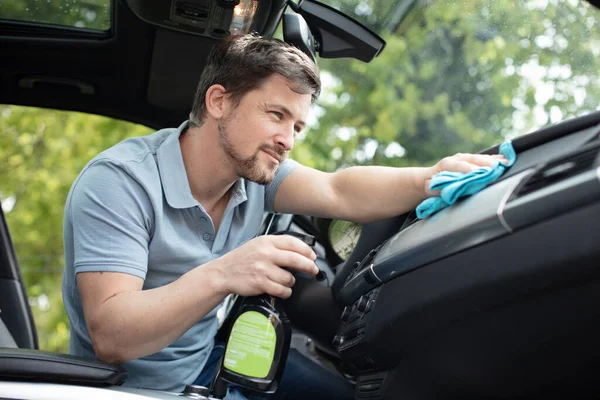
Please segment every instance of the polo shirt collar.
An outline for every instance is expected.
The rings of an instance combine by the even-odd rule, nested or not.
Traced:
[[[188,208],[196,206],[198,203],[193,196],[189,185],[181,151],[179,140],[180,134],[188,128],[188,121],[185,121],[161,143],[157,151],[157,161],[161,180],[166,199],[169,205],[174,208]]]
[[[239,178],[234,184],[231,189],[231,198],[230,202],[233,203],[233,206],[237,206],[247,200],[247,195],[245,181],[243,178]]]
[[[184,121],[173,133],[169,134],[157,150],[157,161],[161,180],[167,203],[173,208],[181,209],[195,207],[199,204],[192,194],[190,186],[188,181],[180,145],[179,140],[180,135],[188,128],[188,121]],[[232,191],[233,205],[235,206],[247,200],[245,180],[241,178],[233,184]]]

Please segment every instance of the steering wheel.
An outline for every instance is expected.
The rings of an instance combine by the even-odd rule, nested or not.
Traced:
[[[338,296],[348,277],[354,269],[367,255],[371,251],[400,230],[404,223],[410,216],[410,212],[402,215],[365,224],[362,225],[361,233],[357,244],[348,258],[340,267],[337,271],[331,287],[334,297],[338,302]]]

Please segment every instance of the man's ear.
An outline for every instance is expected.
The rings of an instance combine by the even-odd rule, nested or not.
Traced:
[[[214,119],[219,120],[225,115],[227,111],[226,109],[228,105],[228,95],[225,89],[222,85],[217,84],[210,86],[206,93],[205,100],[205,104],[207,112],[211,115]]]

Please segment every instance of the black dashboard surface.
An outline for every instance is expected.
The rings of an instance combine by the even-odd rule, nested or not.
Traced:
[[[518,153],[517,163],[500,180],[484,190],[424,220],[412,221],[367,255],[345,281],[338,298],[345,307],[335,342],[342,359],[358,371],[357,398],[539,398],[561,393],[570,396],[584,389],[600,391],[600,384],[592,372],[600,355],[600,313],[597,309],[600,293],[600,145],[597,126],[592,125],[576,132],[567,132]]]
[[[348,305],[373,288],[396,277],[440,259],[512,233],[525,227],[591,203],[600,199],[600,143],[597,125],[576,133],[559,138],[519,154],[516,162],[501,179],[475,195],[466,198],[426,219],[414,222],[391,237],[368,260],[364,260],[349,276],[338,297],[343,305]]]

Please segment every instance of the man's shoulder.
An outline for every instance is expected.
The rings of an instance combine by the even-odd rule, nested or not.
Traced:
[[[104,151],[100,153],[89,162],[92,163],[98,160],[109,160],[118,164],[134,164],[143,162],[149,155],[155,155],[159,147],[166,139],[170,135],[178,130],[175,128],[168,128],[156,131],[146,136],[134,137],[126,139],[116,144]]]
[[[126,139],[101,152],[88,162],[81,172],[80,176],[85,174],[88,169],[108,166],[116,171],[122,170],[136,180],[144,180],[148,178],[154,179],[157,171],[156,160],[156,155],[158,150],[161,145],[169,136],[177,131],[177,128],[168,128],[156,131],[146,136],[134,137]]]
[[[176,132],[177,128],[161,129],[146,136],[135,137],[126,139],[103,151],[90,160],[81,171],[73,183],[71,191],[77,186],[98,186],[98,180],[112,184],[115,190],[125,186],[140,185],[148,192],[160,191],[160,182],[156,160],[157,150],[170,134]]]

